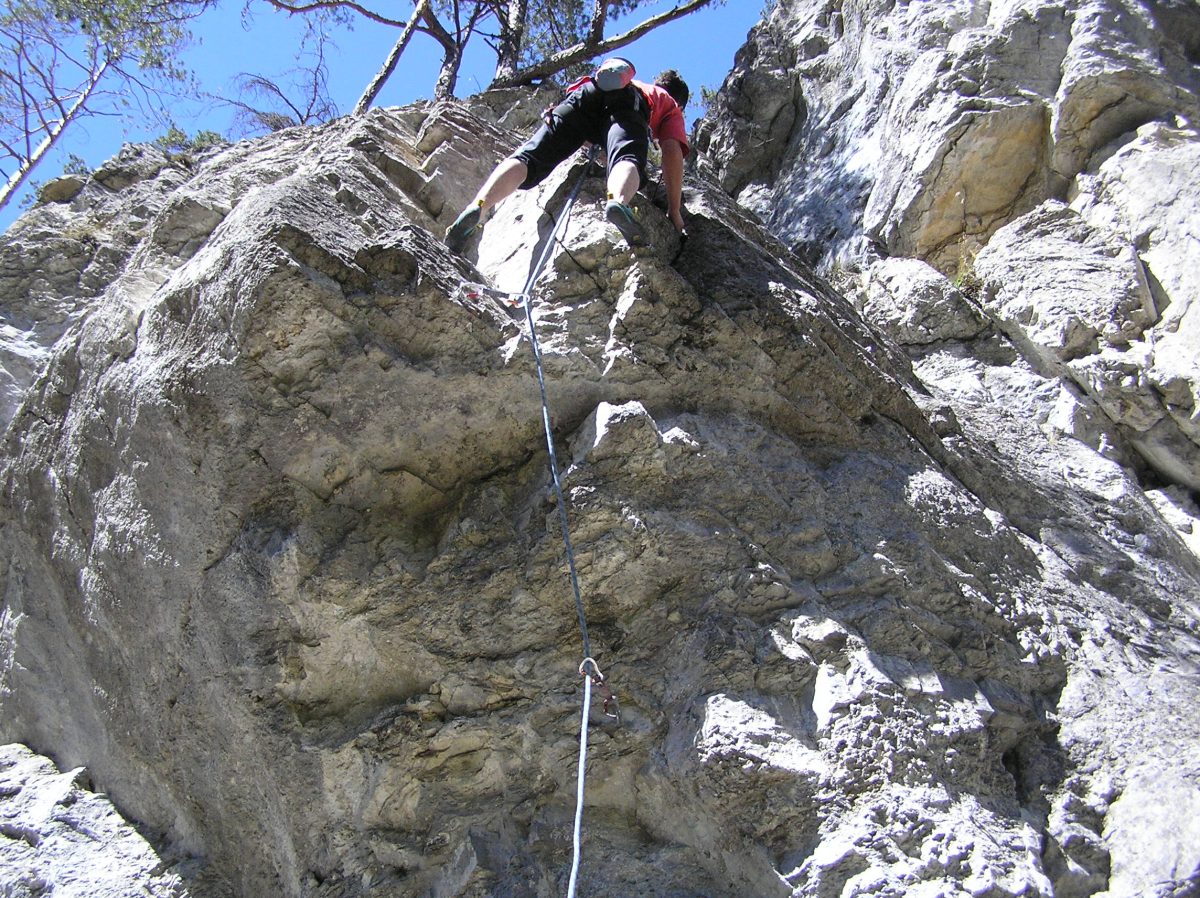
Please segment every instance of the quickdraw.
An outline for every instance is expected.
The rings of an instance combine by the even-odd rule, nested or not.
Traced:
[[[586,678],[590,677],[592,685],[600,689],[603,699],[602,709],[607,717],[615,719],[619,723],[621,719],[619,703],[615,695],[607,684],[604,676],[593,658],[588,657],[580,664],[579,671],[580,675]],[[586,668],[590,665],[593,671],[590,675]]]

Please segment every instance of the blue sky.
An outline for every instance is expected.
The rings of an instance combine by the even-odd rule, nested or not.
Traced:
[[[304,19],[274,11],[261,1],[251,3],[249,16],[244,15],[242,0],[225,0],[194,23],[195,40],[183,58],[208,94],[229,95],[238,73],[247,72],[277,78],[296,66]],[[650,80],[659,70],[670,67],[679,70],[698,100],[701,86],[718,87],[732,66],[734,56],[763,10],[762,0],[726,0],[662,27],[617,52],[632,59],[642,80]],[[396,30],[360,18],[351,31],[339,30],[327,55],[330,93],[340,113],[348,113],[398,37]],[[54,150],[32,175],[33,180],[46,181],[60,174],[69,154],[81,157],[93,168],[116,153],[123,143],[150,140],[162,133],[162,127],[140,129],[114,118],[96,117],[70,127]],[[441,52],[432,39],[416,34],[375,105],[403,105],[431,95]],[[208,129],[226,135],[233,125],[234,110],[213,101],[177,103],[174,112],[177,126],[190,133]],[[490,79],[495,61],[482,45],[468,55],[460,75],[457,94],[462,97],[482,90]],[[649,15],[671,8],[675,0],[662,0],[608,25],[608,34],[616,34]],[[0,228],[6,228],[20,214],[19,197],[0,212]],[[689,127],[700,112],[698,101],[688,108]]]

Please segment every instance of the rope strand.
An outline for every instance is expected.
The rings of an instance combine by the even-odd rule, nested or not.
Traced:
[[[573,836],[573,853],[567,898],[574,898],[581,859],[582,821],[584,802],[588,734],[593,678],[598,685],[603,685],[603,676],[591,655],[591,647],[573,548],[570,537],[568,516],[560,479],[542,358],[533,312],[533,288],[569,215],[595,157],[597,148],[593,144],[584,168],[545,241],[541,253],[526,282],[522,294],[542,405],[542,416],[560,525],[582,640],[584,659],[579,670],[584,679],[584,691],[577,776],[577,789]],[[611,700],[611,692],[605,687],[608,697],[605,701],[606,714]],[[589,662],[594,674],[587,671]]]
[[[580,735],[580,746],[577,779],[577,788],[573,843],[573,858],[568,887],[568,898],[575,898],[577,877],[581,858],[582,815],[584,802],[587,742],[591,699],[591,677],[584,674],[584,695]]]
[[[593,144],[584,168],[543,246],[542,252],[530,273],[522,293],[541,398],[544,429],[549,456],[550,469],[556,497],[561,529],[567,558],[570,578],[582,639],[584,657],[591,657],[591,649],[572,543],[570,539],[567,511],[560,480],[542,359],[533,313],[532,289],[544,267],[559,231],[568,217],[596,154],[596,146]]]

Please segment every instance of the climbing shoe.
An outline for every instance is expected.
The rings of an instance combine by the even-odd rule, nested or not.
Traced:
[[[476,203],[464,210],[447,230],[445,236],[445,243],[454,253],[461,253],[469,238],[476,230],[479,224],[482,211],[481,205]]]
[[[646,245],[646,240],[644,232],[640,224],[636,219],[631,208],[615,199],[611,199],[607,202],[605,214],[606,220],[618,229],[627,243],[632,247]]]

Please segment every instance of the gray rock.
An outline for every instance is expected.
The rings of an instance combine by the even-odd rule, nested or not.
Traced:
[[[1181,3],[1128,3],[1121,0],[1088,0],[1074,12],[1071,37],[1054,103],[1052,169],[1066,183],[1089,165],[1096,153],[1150,121],[1184,112],[1194,114],[1200,83],[1194,72],[1194,60],[1188,60],[1188,43],[1200,29],[1200,11]],[[1168,30],[1163,28],[1165,19],[1173,24]]]
[[[92,176],[95,181],[112,191],[121,191],[139,182],[152,179],[170,165],[167,154],[155,147],[143,144],[126,144],[117,155],[97,168]]]
[[[1141,386],[1110,387],[1105,373],[1134,364],[1167,310],[1147,316],[1121,282],[1070,300],[1096,351],[1073,354],[1004,303],[1038,311],[1060,254],[1034,252],[1055,241],[1136,270],[1136,256],[1106,255],[1113,229],[1085,208],[1041,207],[996,262],[1013,290],[966,297],[921,262],[876,258],[881,248],[926,245],[939,265],[1039,205],[1052,185],[1047,138],[1026,185],[988,159],[976,137],[1010,138],[1036,110],[1046,131],[1075,21],[1059,6],[958,3],[882,8],[781,6],[751,44],[779,90],[747,108],[769,144],[741,193],[786,240],[804,202],[821,208],[789,160],[804,141],[775,122],[825,123],[831,148],[813,158],[822,178],[855,157],[857,176],[824,181],[830,218],[814,217],[812,256],[874,246],[865,296],[843,297],[724,192],[750,173],[698,167],[686,188],[690,238],[682,253],[665,215],[637,199],[652,246],[631,252],[603,219],[603,182],[589,179],[532,298],[591,649],[622,706],[619,725],[595,708],[590,725],[582,875],[584,895],[1050,895],[1183,893],[1196,876],[1193,833],[1176,815],[1200,800],[1195,690],[1200,562],[1188,541],[1195,505],[1175,487],[1146,492],[1136,438],[1186,461],[1168,413],[1142,432]],[[537,115],[507,95],[374,113],[225,148],[186,167],[132,154],[73,204],[104,203],[130,241],[120,264],[48,350],[6,433],[0,509],[0,737],[50,748],[69,766],[85,764],[125,814],[220,871],[238,896],[550,896],[564,891],[571,853],[583,651],[546,462],[543,419],[524,310],[507,306],[583,167],[575,162],[497,208],[463,258],[448,253],[439,236],[491,166],[521,139],[503,125]],[[967,172],[980,180],[976,219],[956,236],[939,212]],[[808,90],[860,51],[874,80],[839,97]],[[895,161],[873,237],[861,221],[877,175]],[[739,124],[717,121],[707,139],[710,156]],[[790,16],[806,29],[798,43],[772,29]],[[13,245],[48,213],[42,209],[5,238]]]
[[[41,205],[11,225],[0,247],[0,422],[9,423],[29,387],[45,370],[51,347],[102,301],[106,293],[137,297],[153,291],[203,246],[211,232],[248,189],[287,174],[298,135],[283,133],[257,145],[255,165],[246,166],[247,144],[236,144],[209,155],[201,174],[194,168],[199,162],[182,156],[169,156],[150,146],[128,146],[98,169],[71,202]],[[135,250],[145,254],[132,275],[120,277]]]
[[[880,261],[869,269],[866,278],[866,288],[859,309],[866,319],[877,325],[895,340],[905,345],[917,345],[955,339],[969,339],[979,335],[988,325],[987,320],[949,280],[930,266],[916,259],[894,258]]]
[[[1119,234],[1087,225],[1080,216],[1061,203],[1049,202],[999,231],[975,260],[975,274],[990,285],[983,293],[985,308],[1015,338],[1025,343],[1041,362],[1050,365],[1098,353],[1102,347],[1124,347],[1140,338],[1146,329],[1157,321],[1157,311],[1133,246]]]
[[[1051,202],[999,231],[976,261],[975,271],[989,285],[983,292],[985,308],[1033,362],[1070,380],[1091,397],[1144,460],[1171,482],[1200,487],[1200,438],[1192,414],[1198,369],[1184,375],[1179,369],[1179,340],[1171,338],[1190,317],[1187,306],[1165,322],[1159,314],[1145,268],[1129,239],[1101,224],[1091,225],[1067,206]],[[1195,349],[1189,345],[1184,357],[1194,357]]]
[[[188,864],[169,864],[115,809],[108,799],[89,790],[88,774],[82,767],[61,774],[49,759],[36,755],[21,745],[0,746],[0,891],[14,897],[49,895],[77,898],[181,898],[217,893],[187,889],[185,877],[194,874]]]
[[[1137,136],[1079,179],[1072,205],[1090,222],[1125,235],[1137,249],[1161,315],[1149,337],[1150,357],[1144,376],[1174,422],[1194,442],[1200,444],[1195,409],[1200,408],[1196,372],[1200,370],[1200,306],[1193,273],[1200,255],[1200,218],[1195,213],[1196,198],[1200,196],[1200,138],[1194,129],[1174,129],[1157,123],[1138,129]]]
[[[38,190],[38,198],[40,202],[55,203],[70,202],[80,193],[87,182],[87,178],[76,174],[67,174],[48,181]]]
[[[807,259],[824,264],[868,263],[880,253],[920,258],[951,275],[964,266],[995,231],[1049,198],[1066,199],[1077,175],[1093,168],[1145,124],[1179,115],[1194,122],[1200,114],[1200,89],[1195,64],[1200,17],[1193,3],[1132,0],[982,2],[833,4],[814,0],[777,2],[741,51],[717,101],[716,112],[699,125],[696,143],[703,153],[700,164]]]

